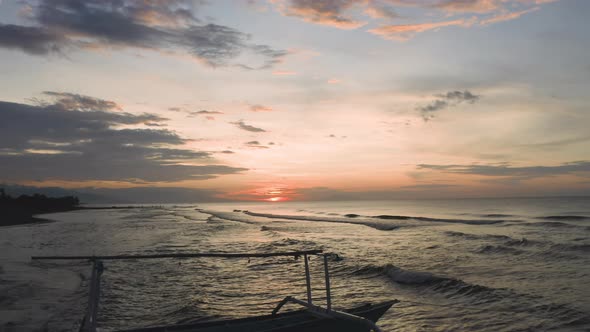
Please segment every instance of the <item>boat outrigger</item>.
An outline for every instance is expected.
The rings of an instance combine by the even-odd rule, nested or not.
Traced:
[[[89,288],[89,294],[87,310],[80,327],[80,332],[96,332],[98,328],[97,318],[100,295],[100,278],[104,269],[103,261],[110,260],[135,259],[188,258],[208,257],[213,258],[260,258],[286,256],[297,257],[303,256],[304,261],[307,292],[307,297],[306,301],[289,296],[280,301],[271,314],[245,318],[176,325],[148,327],[126,330],[124,332],[162,332],[166,331],[187,332],[241,332],[254,331],[258,332],[333,331],[354,332],[367,331],[382,332],[375,323],[390,307],[399,301],[393,300],[375,304],[368,304],[343,311],[339,311],[332,308],[328,262],[330,254],[323,254],[322,250],[306,250],[300,251],[265,253],[185,253],[150,255],[87,256],[33,256],[32,260],[89,260],[93,265]],[[311,280],[309,264],[309,258],[314,255],[323,257],[326,298],[326,308],[313,304],[311,290]],[[289,303],[304,306],[301,310],[279,313],[280,308]]]

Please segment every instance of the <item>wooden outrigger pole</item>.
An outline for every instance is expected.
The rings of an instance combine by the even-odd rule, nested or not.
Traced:
[[[263,258],[285,256],[291,256],[296,257],[306,255],[315,255],[320,254],[324,251],[317,249],[315,250],[294,251],[288,252],[260,253],[181,253],[159,254],[132,254],[128,255],[84,256],[32,256],[31,260],[114,260],[137,259],[150,259],[173,258],[197,258],[201,257],[220,258]]]
[[[307,301],[303,301],[290,296],[288,296],[280,302],[272,312],[272,316],[276,316],[278,312],[286,303],[293,303],[306,307],[311,314],[318,317],[341,319],[361,324],[373,331],[378,332],[382,331],[370,320],[344,312],[333,310],[331,307],[331,299],[330,284],[328,266],[328,258],[329,254],[323,254],[325,280],[326,300],[327,304],[326,309],[313,304],[309,259],[309,255],[319,255],[324,252],[320,249],[309,250],[267,253],[181,253],[159,254],[145,254],[86,256],[32,256],[31,260],[90,260],[93,264],[92,276],[91,278],[87,311],[80,328],[80,332],[93,332],[97,331],[97,316],[99,304],[100,292],[100,278],[103,271],[103,260],[123,260],[146,259],[179,258],[265,258],[272,257],[291,256],[297,258],[303,256],[305,267],[305,272],[307,292]],[[396,300],[388,302],[388,307],[397,302]]]

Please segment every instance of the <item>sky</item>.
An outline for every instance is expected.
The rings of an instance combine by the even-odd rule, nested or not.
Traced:
[[[590,2],[583,0],[200,0],[1,0],[0,11],[0,183],[25,186],[99,190],[135,194],[141,191],[162,192],[172,201],[176,194],[203,200],[245,200],[260,201],[590,195],[590,37]]]

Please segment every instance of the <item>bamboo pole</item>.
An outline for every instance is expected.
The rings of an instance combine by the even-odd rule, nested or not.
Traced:
[[[305,268],[306,283],[307,297],[307,302],[310,304],[312,304],[312,292],[311,287],[310,272],[308,258],[307,254],[304,254]]]
[[[330,311],[331,309],[331,297],[330,280],[328,264],[328,257],[325,253],[323,257],[324,261],[324,264],[325,282],[326,300],[327,304],[327,310]]]
[[[88,300],[87,311],[80,329],[81,332],[93,332],[97,331],[97,318],[99,306],[100,292],[100,278],[104,269],[102,262],[96,259],[93,263],[93,268],[90,285],[89,286],[89,293]]]
[[[295,251],[287,252],[255,253],[182,253],[160,254],[119,255],[103,256],[32,256],[31,260],[109,260],[132,259],[150,259],[173,258],[197,258],[201,257],[218,258],[261,258],[285,256],[296,256],[313,255],[322,253],[322,250],[316,249],[314,250]]]

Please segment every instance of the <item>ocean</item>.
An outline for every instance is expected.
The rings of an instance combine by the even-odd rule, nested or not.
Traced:
[[[114,210],[85,210],[47,215],[53,222],[0,228],[0,331],[73,331],[84,314],[90,265],[82,261],[29,261],[32,255],[100,255],[190,252],[265,252],[320,248],[332,254],[330,264],[333,307],[340,308],[393,299],[401,300],[378,321],[384,331],[590,331],[590,197],[565,197],[561,198],[532,198],[323,202],[241,203],[176,205]],[[270,313],[279,300],[288,295],[306,298],[303,259],[283,258],[224,259],[208,258],[117,261],[107,261],[102,280],[99,326],[105,330],[246,316]],[[322,258],[312,257],[311,264],[314,303],[325,304]]]

